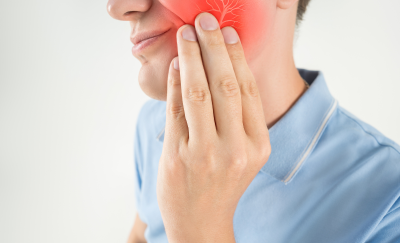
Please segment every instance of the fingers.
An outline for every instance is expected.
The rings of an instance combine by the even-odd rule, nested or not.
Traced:
[[[216,134],[211,96],[201,56],[200,48],[198,44],[195,30],[193,26],[185,25],[179,29],[177,33],[178,49],[180,68],[180,75],[182,82],[182,91],[183,105],[188,126],[189,132],[189,140],[196,139],[199,141],[205,141],[211,136]]]
[[[196,31],[191,25],[186,25],[179,29],[177,35],[179,59],[180,63],[180,75],[182,82],[182,102],[185,112],[188,129],[189,138],[197,138],[202,141],[214,134],[234,136],[241,131],[252,137],[265,138],[268,134],[268,129],[266,125],[261,101],[256,82],[247,64],[241,43],[235,29],[227,27],[220,31],[218,22],[214,23],[215,17],[208,13],[201,13],[195,20]]]
[[[201,13],[196,17],[195,25],[200,44],[202,57],[210,88],[211,93],[215,119],[218,134],[224,135],[233,135],[233,131],[243,131],[240,91],[235,75],[224,41],[222,34],[219,28],[219,24],[215,17],[208,13]]]
[[[261,101],[257,85],[253,75],[247,63],[242,46],[236,31],[231,27],[226,27],[222,29],[222,34],[224,37],[226,43],[226,47],[240,88],[242,105],[243,125],[246,132],[250,137],[255,137],[259,136],[264,137],[268,134],[268,129],[265,122],[265,119]]]
[[[167,95],[166,118],[165,136],[164,139],[167,144],[174,146],[179,146],[182,139],[187,141],[188,135],[188,129],[182,100],[181,85],[180,75],[178,70],[179,68],[178,56],[172,60],[170,65],[168,79]]]

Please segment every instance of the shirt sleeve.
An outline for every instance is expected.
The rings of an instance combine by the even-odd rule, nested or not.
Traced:
[[[370,236],[365,243],[389,243],[400,242],[400,199],[399,197],[392,207],[374,230]]]

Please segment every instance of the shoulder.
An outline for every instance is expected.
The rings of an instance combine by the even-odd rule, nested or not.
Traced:
[[[356,117],[342,107],[338,106],[329,121],[315,148],[309,166],[314,183],[329,190],[329,199],[336,201],[335,206],[357,218],[362,219],[364,223],[364,227],[368,228],[364,233],[368,235],[379,230],[378,223],[382,226],[395,217],[397,223],[400,222],[400,213],[398,214],[400,202],[400,146],[384,135],[372,126]],[[391,219],[383,221],[385,217]],[[349,223],[355,223],[349,219]]]
[[[326,134],[331,140],[340,142],[339,144],[334,145],[337,150],[342,152],[345,159],[358,164],[368,161],[396,173],[396,179],[400,179],[400,146],[377,130],[376,128],[361,120],[351,113],[339,105],[336,112],[327,128]]]
[[[361,120],[351,113],[342,107],[338,106],[337,112],[333,126],[339,136],[343,136],[343,139],[347,140],[345,143],[349,145],[351,149],[355,149],[354,152],[360,152],[360,154],[371,153],[374,155],[386,155],[381,158],[387,161],[393,161],[394,166],[398,166],[399,172],[400,174],[400,146],[377,130],[377,129],[365,122]]]
[[[330,141],[329,145],[334,145],[336,149],[342,149],[345,151],[351,150],[353,154],[357,154],[360,156],[368,154],[375,155],[383,153],[387,155],[386,159],[389,159],[396,163],[399,168],[400,173],[400,146],[396,143],[384,135],[374,127],[363,121],[339,105],[331,118],[327,126],[322,139],[329,139]],[[331,144],[335,142],[339,144]]]
[[[328,169],[328,171],[337,171],[342,179],[351,177],[353,182],[361,183],[375,186],[380,188],[384,188],[387,193],[400,194],[400,146],[384,135],[372,126],[361,120],[346,110],[342,107],[338,106],[335,112],[328,123],[324,132],[319,141],[315,151],[318,159],[323,158],[325,165],[324,169]]]
[[[328,124],[325,131],[320,140],[320,152],[324,153],[329,167],[338,169],[341,173],[341,178],[351,178],[352,183],[368,186],[371,193],[375,189],[378,194],[382,193],[382,197],[386,197],[387,202],[393,203],[393,199],[400,197],[400,146],[373,127],[355,116],[342,107],[338,106],[337,110]]]
[[[370,139],[374,140],[382,147],[387,147],[394,151],[396,155],[397,153],[398,158],[400,158],[400,146],[390,139],[385,136],[380,132],[372,126],[365,122],[359,119],[351,113],[346,110],[342,107],[338,107],[339,116],[343,116],[343,119],[348,120],[348,123],[352,123],[359,128],[359,132]],[[400,164],[400,159],[399,162]]]

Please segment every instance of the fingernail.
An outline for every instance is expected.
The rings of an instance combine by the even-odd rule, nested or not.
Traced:
[[[190,41],[197,41],[197,36],[195,30],[193,26],[187,26],[183,29],[182,34],[183,39]]]
[[[179,59],[177,56],[174,60],[174,69],[179,70],[180,70],[179,65]]]
[[[231,27],[226,27],[222,29],[222,34],[224,38],[226,44],[235,44],[239,41],[239,37],[235,29]]]
[[[215,17],[213,15],[209,14],[203,14],[200,19],[199,21],[201,26],[203,30],[215,30],[219,28],[219,24]]]

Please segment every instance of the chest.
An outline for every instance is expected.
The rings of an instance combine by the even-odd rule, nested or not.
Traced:
[[[340,188],[340,186],[333,190],[328,186],[305,178],[300,184],[293,183],[286,185],[265,173],[259,172],[241,198],[238,205],[233,219],[236,242],[240,243],[291,242],[357,242],[358,236],[363,235],[372,222],[369,216],[372,209],[367,203],[360,207],[361,200],[346,199],[345,195],[349,195],[360,192],[352,192],[351,189]],[[144,217],[145,222],[148,226],[146,230],[145,235],[149,242],[168,242],[157,199],[156,191],[158,164],[162,149],[162,143],[156,143],[150,151],[145,154],[145,163],[142,173],[141,213]],[[314,182],[313,186],[305,186],[310,184]],[[357,198],[363,198],[362,194]]]

